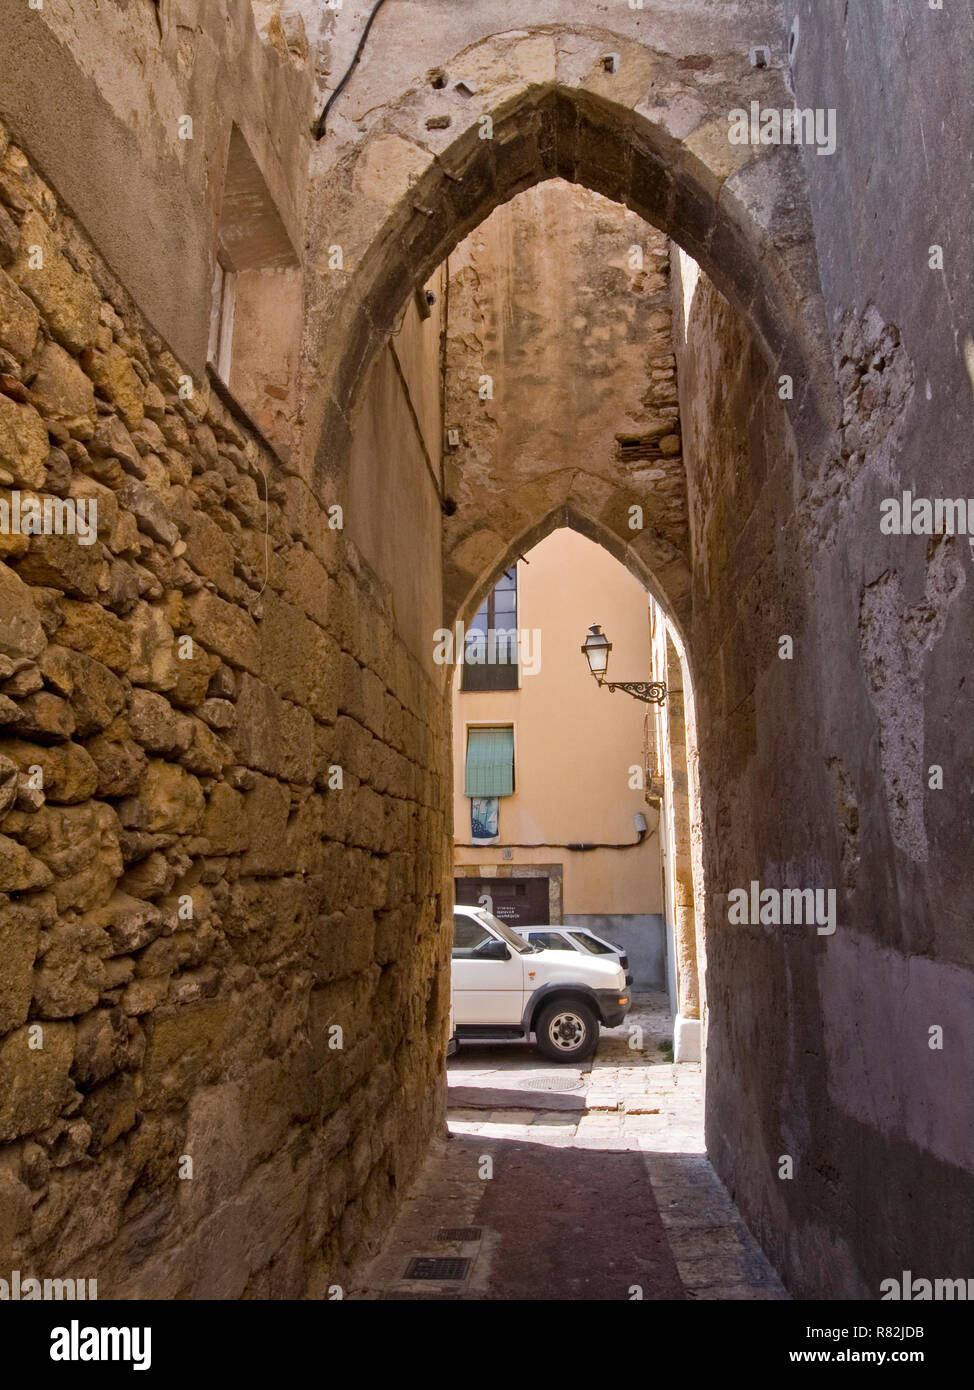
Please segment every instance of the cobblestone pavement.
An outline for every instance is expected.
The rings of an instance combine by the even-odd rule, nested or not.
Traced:
[[[704,1153],[701,1067],[668,1062],[672,1024],[665,995],[638,995],[625,1025],[603,1033],[595,1059],[578,1067],[558,1066],[525,1045],[464,1045],[448,1063],[448,1139],[438,1141],[380,1251],[349,1298],[464,1300],[517,1299],[785,1299],[787,1294],[745,1226]],[[450,1260],[450,1265],[409,1265],[415,1260]]]

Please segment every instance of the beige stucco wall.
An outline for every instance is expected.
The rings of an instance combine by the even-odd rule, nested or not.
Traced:
[[[600,621],[614,645],[609,671],[620,679],[649,678],[649,639],[647,596],[641,585],[604,550],[572,530],[554,531],[518,563],[519,627],[541,630],[541,663],[537,675],[522,675],[519,691],[463,692],[454,686],[454,818],[457,865],[504,866],[531,863],[563,863],[565,914],[651,914],[662,910],[661,879],[656,817],[642,790],[629,787],[631,766],[643,767],[645,705],[623,694],[598,689],[579,650],[590,622]],[[469,800],[464,794],[466,728],[479,722],[515,725],[515,792],[500,803],[498,845],[464,849],[470,838]],[[624,850],[515,849],[513,862],[501,858],[504,844],[630,843],[636,839],[633,816],[641,810],[647,817],[650,832],[642,847]]]

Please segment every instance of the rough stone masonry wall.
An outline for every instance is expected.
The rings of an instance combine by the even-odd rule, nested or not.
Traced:
[[[676,338],[695,568],[693,642],[706,887],[707,1149],[744,1216],[797,1297],[878,1298],[881,1281],[909,1268],[930,1277],[970,1268],[970,1227],[956,1215],[970,1210],[972,1109],[969,1088],[970,976],[932,949],[933,921],[919,894],[893,888],[898,808],[885,798],[879,737],[860,708],[871,667],[848,671],[850,627],[837,583],[829,601],[814,602],[813,580],[840,565],[847,582],[853,555],[882,571],[881,539],[867,507],[853,523],[853,467],[834,471],[833,483],[789,516],[795,461],[772,377],[739,316],[702,277],[690,304],[687,334]],[[837,370],[847,396],[848,439],[886,440],[891,403],[901,400],[909,372],[891,329],[884,348],[871,341],[869,316],[859,328],[867,343],[857,348],[848,332],[837,347]],[[819,936],[814,926],[730,925],[727,894],[754,881],[764,886],[833,888],[837,907],[834,935]],[[964,581],[948,548],[922,546],[932,574],[954,582],[928,586],[926,612],[903,643],[904,660],[919,666],[924,646],[946,630]],[[820,529],[845,511],[855,537],[841,546],[825,542]],[[936,711],[937,690],[904,685],[903,695]],[[929,1028],[936,1023],[944,1029],[944,1050],[931,1051]],[[793,654],[781,660],[779,640],[791,637]],[[893,608],[880,616],[899,624],[905,615]],[[782,1157],[792,1159],[793,1175],[781,1177]],[[900,655],[891,643],[879,669]],[[930,762],[941,744],[929,733]]]
[[[672,341],[668,238],[636,214],[580,186],[553,180],[536,185],[495,210],[450,256],[449,330],[446,360],[446,424],[459,430],[460,444],[446,459],[446,488],[459,505],[444,524],[444,576],[448,611],[468,613],[513,547],[526,548],[570,513],[632,538],[643,525],[677,556],[687,553],[686,494]],[[630,506],[639,504],[641,527],[629,527]]]
[[[20,151],[0,133],[0,492],[98,501],[98,542],[82,547],[73,536],[3,536],[0,594],[0,1267],[45,1276],[98,1277],[100,1297],[216,1297],[321,1295],[381,1230],[439,1120],[445,1001],[436,982],[443,965],[438,896],[444,861],[444,788],[432,750],[447,746],[442,699],[394,635],[390,601],[308,489],[198,379],[185,400],[183,369],[144,323]]]

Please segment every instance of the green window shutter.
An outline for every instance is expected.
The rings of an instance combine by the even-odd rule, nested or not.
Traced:
[[[468,729],[468,736],[465,778],[465,794],[470,797],[500,797],[513,795],[513,764],[514,740],[512,727],[483,729]]]

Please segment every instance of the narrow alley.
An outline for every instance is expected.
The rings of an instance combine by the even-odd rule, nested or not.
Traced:
[[[974,328],[974,14],[956,0],[0,0],[0,1330],[29,1351],[29,1375],[55,1361],[138,1361],[133,1336],[157,1332],[153,1366],[173,1384],[194,1337],[222,1379],[255,1347],[276,1376],[319,1346],[406,1348],[394,1302],[610,1304],[716,1364],[739,1326],[758,1327],[739,1372],[778,1374],[845,1330],[837,1361],[936,1360],[932,1330],[974,1299],[974,678]]]
[[[704,1153],[701,1066],[672,1062],[672,1021],[664,994],[642,994],[623,1027],[604,1031],[595,1059],[577,1068],[547,1066],[532,1048],[467,1044],[448,1062],[448,1139],[439,1139],[376,1257],[346,1296],[353,1298],[477,1300],[780,1300],[788,1295],[744,1224]]]

